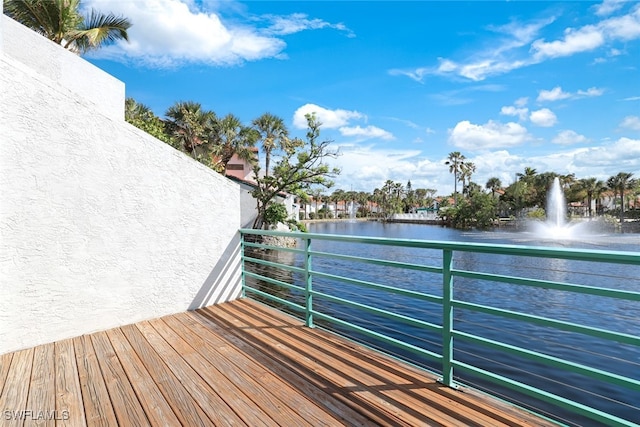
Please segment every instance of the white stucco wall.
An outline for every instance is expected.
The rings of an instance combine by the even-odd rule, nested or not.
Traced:
[[[13,20],[5,15],[1,15],[0,26],[0,49],[5,55],[25,64],[38,73],[54,82],[57,87],[63,88],[92,103],[94,109],[111,118],[119,120],[124,119],[124,104],[122,100],[125,95],[125,84],[75,54],[71,54],[59,46]]]
[[[27,57],[19,59],[5,51],[27,51],[32,46],[7,46],[8,42],[21,44],[23,36],[16,38],[3,16],[3,36],[0,66],[0,354],[19,349],[198,307],[238,297],[240,290],[237,228],[241,227],[239,186],[98,107],[89,97],[81,96],[61,83],[66,77],[53,78],[41,69],[40,58],[32,68]],[[70,63],[81,59],[52,44],[60,56],[71,56]],[[90,78],[102,74],[93,70],[85,75]],[[92,88],[93,84],[85,82],[81,87]]]

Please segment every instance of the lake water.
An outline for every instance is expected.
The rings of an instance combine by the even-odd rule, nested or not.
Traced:
[[[640,335],[640,303],[529,287],[456,278],[454,284],[454,299],[566,321],[633,335]],[[480,313],[456,309],[454,319],[456,329],[633,378],[640,381],[640,348]],[[456,359],[557,394],[640,424],[640,391],[633,391],[571,373],[560,373],[545,365],[457,340],[455,347]],[[321,233],[425,240],[568,247],[640,252],[640,234],[597,234],[566,240],[540,239],[535,233],[502,231],[470,232],[435,226],[354,221],[310,223],[309,232]],[[552,259],[516,258],[507,256],[455,252],[454,268],[529,277],[640,292],[640,266],[624,266]],[[442,292],[441,275],[422,272],[394,269],[314,256],[313,270],[351,277],[440,296]],[[314,289],[436,324],[441,324],[442,309],[439,305],[365,288],[358,288],[341,282],[318,278],[314,280]],[[332,315],[437,353],[442,350],[440,335],[424,329],[406,325],[366,311],[349,308],[314,297],[314,306]],[[366,257],[441,266],[442,251],[314,240],[314,251],[336,252]],[[572,425],[600,425],[567,411],[486,382],[472,375],[455,371],[457,380],[492,392]],[[322,325],[435,371],[441,370],[437,363],[382,342],[329,324]],[[300,285],[302,278],[292,274],[286,280]],[[293,256],[292,263],[302,265],[302,258]]]

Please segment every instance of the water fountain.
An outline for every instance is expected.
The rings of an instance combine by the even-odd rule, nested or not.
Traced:
[[[543,238],[560,239],[569,239],[575,237],[574,233],[576,224],[572,224],[565,221],[566,203],[563,191],[558,178],[555,177],[552,186],[547,194],[546,222],[536,222],[533,228],[535,233]]]

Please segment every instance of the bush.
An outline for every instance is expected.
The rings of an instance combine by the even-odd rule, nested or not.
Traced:
[[[265,222],[269,225],[273,225],[281,222],[283,223],[287,221],[288,213],[287,215],[286,207],[282,204],[273,203],[268,206],[265,212],[265,218],[264,216]]]

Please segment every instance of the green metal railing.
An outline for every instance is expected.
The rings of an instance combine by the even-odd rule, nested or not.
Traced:
[[[466,376],[546,403],[570,413],[609,426],[633,426],[640,422],[640,329],[634,329],[640,322],[640,278],[633,273],[640,271],[640,253],[560,248],[548,248],[508,245],[427,241],[242,229],[241,235],[243,295],[265,300],[303,317],[308,327],[332,325],[340,331],[350,331],[360,337],[368,337],[380,343],[434,363],[444,385],[454,387]],[[557,380],[578,375],[608,387],[622,388],[632,396],[624,406],[630,410],[622,417],[574,400],[571,396],[551,391],[535,383],[529,383],[461,358],[471,348],[482,349],[483,354],[495,354],[535,364]],[[556,318],[513,308],[513,296],[498,304],[499,292],[487,302],[457,296],[466,283],[486,291],[488,282],[492,286],[511,286],[515,296],[522,289],[534,289],[550,298],[597,298],[587,307],[575,307],[576,311],[584,308],[589,318],[591,306],[601,306],[604,314],[610,301],[625,303],[618,316],[629,321],[609,322],[616,327],[603,327],[577,321],[561,311]],[[620,373],[606,362],[591,366],[582,360],[576,361],[570,352],[530,347],[500,331],[489,337],[465,326],[465,319],[483,319],[489,330],[492,317],[516,323],[526,331],[535,328],[565,337],[567,342],[579,341],[582,336],[605,343],[603,349],[613,355],[622,347],[638,357],[627,372]],[[546,264],[559,261],[582,265],[591,264],[614,266],[613,271],[633,270],[630,275],[604,274],[598,279],[609,286],[588,285],[545,277]],[[430,349],[422,340],[413,342],[373,326],[336,314],[339,307],[349,312],[365,313],[377,319],[384,319],[428,337],[439,337]],[[516,267],[533,258],[541,266],[528,274],[509,274],[508,268],[497,261],[493,270],[472,262],[456,264],[460,254],[489,256],[503,260],[507,257]],[[373,245],[410,251],[413,257],[406,262],[390,258],[361,256],[353,253],[355,245]],[[284,247],[266,243],[257,236],[285,237],[297,239],[297,247]],[[415,307],[438,307],[436,317],[419,314]],[[411,309],[395,309],[400,303],[387,303],[395,298],[399,301],[411,301]],[[370,276],[364,273],[375,270],[392,272]],[[330,242],[331,248],[321,251],[317,244]],[[421,282],[429,283],[431,292],[421,291]],[[343,272],[336,265],[358,266]],[[397,284],[390,285],[381,277],[388,277]],[[579,275],[580,271],[569,271],[569,277]],[[359,293],[370,295],[372,303]],[[564,278],[567,274],[561,271],[556,273]],[[577,352],[592,351],[578,348]],[[624,286],[617,286],[622,279]]]

